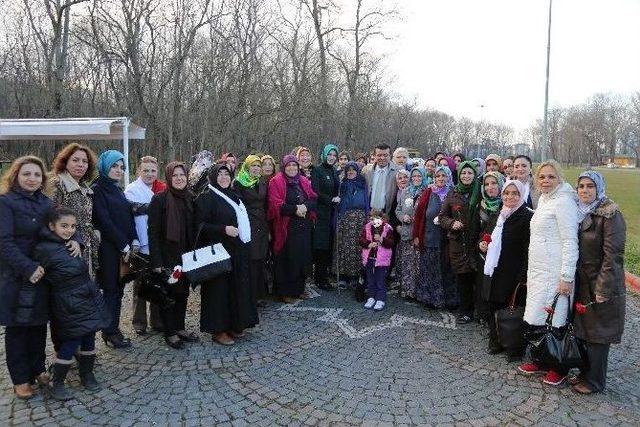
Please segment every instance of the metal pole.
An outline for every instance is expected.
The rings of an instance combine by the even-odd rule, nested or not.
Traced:
[[[124,181],[125,179],[125,188],[129,183],[129,125],[130,121],[126,116],[123,120],[123,152],[125,168]]]
[[[548,138],[548,103],[549,81],[550,59],[551,32],[552,6],[552,0],[549,0],[548,29],[547,57],[546,68],[545,94],[543,126],[542,132],[541,143],[541,159],[543,162],[546,161]]]

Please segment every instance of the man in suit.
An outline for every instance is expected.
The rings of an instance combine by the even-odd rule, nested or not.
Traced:
[[[375,162],[372,167],[366,168],[362,172],[368,185],[370,202],[371,209],[381,210],[385,212],[390,219],[393,215],[394,205],[397,190],[396,177],[397,168],[391,162],[391,149],[389,145],[385,144],[380,144],[374,148]]]

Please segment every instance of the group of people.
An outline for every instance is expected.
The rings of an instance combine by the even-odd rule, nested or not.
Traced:
[[[159,274],[173,271],[182,261],[182,253],[220,242],[231,257],[232,270],[202,283],[190,283],[184,274],[165,287],[173,305],[149,304],[137,295],[142,283],[134,282],[133,327],[138,335],[146,335],[148,326],[163,333],[167,345],[178,350],[200,339],[196,333],[186,330],[185,319],[190,288],[201,286],[200,329],[221,345],[232,345],[259,322],[258,311],[268,294],[288,304],[309,297],[304,285],[310,275],[319,289],[332,290],[334,281],[341,288],[365,289],[364,309],[384,311],[389,287],[397,281],[402,296],[430,308],[457,311],[457,323],[487,322],[489,354],[507,351],[509,360],[521,360],[526,348],[502,348],[494,314],[514,300],[525,306],[524,321],[528,328],[543,326],[556,294],[562,295],[555,306],[553,326],[564,326],[575,301],[586,305],[587,311],[573,320],[577,336],[586,342],[588,361],[577,376],[569,379],[577,393],[590,393],[604,390],[609,346],[620,341],[624,325],[625,297],[623,259],[626,224],[616,204],[606,197],[604,178],[596,171],[584,171],[575,187],[564,181],[560,165],[553,160],[541,163],[533,173],[531,159],[524,154],[504,159],[495,154],[467,161],[462,154],[437,153],[428,159],[410,159],[408,149],[377,145],[369,156],[341,151],[332,143],[321,148],[317,164],[309,147],[297,147],[278,162],[270,155],[250,154],[240,162],[231,152],[217,159],[206,149],[193,157],[191,167],[177,160],[164,165],[164,182],[159,179],[160,163],[151,155],[139,159],[136,180],[122,189],[126,167],[123,154],[110,149],[97,156],[89,147],[72,142],[57,155],[49,172],[41,159],[30,155],[16,159],[3,176],[0,200],[0,324],[5,326],[6,361],[17,398],[33,397],[36,382],[61,401],[73,397],[63,385],[74,356],[78,361],[81,384],[91,391],[100,387],[94,373],[96,332],[113,348],[131,347],[131,339],[122,333],[120,314],[127,272],[146,269]],[[544,383],[558,386],[567,380],[567,370],[528,362],[517,367],[524,374],[545,373]],[[55,362],[45,370],[47,323],[56,354]]]

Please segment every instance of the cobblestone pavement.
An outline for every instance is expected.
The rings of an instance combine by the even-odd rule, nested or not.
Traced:
[[[225,347],[212,343],[209,335],[201,334],[202,341],[182,351],[167,348],[158,334],[132,338],[135,346],[127,351],[107,349],[100,342],[97,374],[104,387],[100,392],[89,393],[80,388],[75,369],[70,375],[69,385],[76,395],[76,399],[63,403],[38,397],[26,402],[14,399],[4,360],[4,332],[1,336],[0,425],[283,425],[403,424],[484,425],[510,424],[523,425],[640,425],[640,344],[637,339],[640,328],[640,298],[629,296],[627,323],[623,343],[611,349],[608,391],[601,395],[577,396],[569,388],[557,389],[543,386],[539,378],[529,378],[516,374],[514,363],[507,363],[503,356],[485,355],[485,330],[479,325],[456,325],[452,316],[444,312],[430,311],[391,295],[385,312],[376,313],[362,309],[349,292],[331,292],[289,307],[272,301],[261,313],[261,323],[235,346]],[[189,327],[197,331],[199,295],[194,292],[190,298]],[[133,336],[128,309],[124,317],[125,333]],[[125,307],[130,305],[128,292]]]

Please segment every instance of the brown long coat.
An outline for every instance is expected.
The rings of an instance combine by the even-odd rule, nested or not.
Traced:
[[[586,216],[579,228],[579,258],[577,266],[578,287],[576,301],[585,304],[595,301],[597,295],[608,298],[607,302],[589,305],[585,314],[576,314],[574,322],[577,336],[591,343],[608,344],[619,343],[623,332],[625,312],[625,283],[623,261],[626,232],[625,220],[613,201],[605,199],[593,214]]]
[[[440,213],[438,217],[440,227],[447,232],[450,262],[452,269],[455,274],[462,274],[476,271],[477,265],[476,255],[478,242],[478,233],[477,214],[470,218],[472,224],[469,224],[466,213],[469,208],[469,197],[452,190],[447,195],[442,205]],[[462,230],[452,230],[452,224],[457,220],[465,224]],[[459,211],[455,210],[460,206]]]

